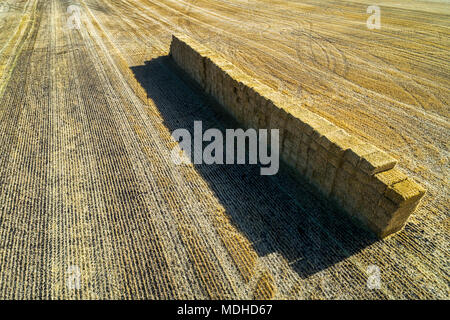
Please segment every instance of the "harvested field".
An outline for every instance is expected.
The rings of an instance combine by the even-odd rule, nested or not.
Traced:
[[[449,298],[449,177],[450,7],[445,1],[381,1],[381,29],[366,29],[368,1],[167,0],[163,1],[132,0],[116,1],[17,0],[0,2],[0,295],[1,299],[180,299],[184,298],[369,299],[415,298]],[[204,128],[228,128],[235,124],[227,117],[214,111],[205,97],[172,67],[168,53],[172,34],[186,34],[226,57],[254,78],[284,94],[285,99],[318,114],[361,139],[395,156],[401,169],[427,189],[427,195],[402,232],[381,241],[345,217],[306,182],[294,180],[284,168],[276,176],[260,176],[258,167],[247,165],[175,165],[169,156],[175,144],[170,134],[177,128],[192,129],[194,121],[202,120]],[[375,266],[380,269],[381,287],[373,290],[367,286]],[[74,20],[74,5],[80,9],[80,25]]]

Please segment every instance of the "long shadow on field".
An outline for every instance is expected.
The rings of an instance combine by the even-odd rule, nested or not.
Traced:
[[[209,185],[227,212],[235,226],[248,238],[259,255],[278,254],[286,258],[294,269],[301,277],[305,278],[338,262],[354,254],[375,241],[374,235],[358,227],[329,203],[320,197],[307,182],[294,180],[283,166],[276,176],[261,176],[258,165],[195,165],[198,171]],[[203,130],[214,127],[223,130],[237,125],[227,116],[213,110],[211,101],[206,97],[184,76],[173,65],[169,56],[163,56],[131,68],[138,80],[146,90],[149,98],[154,101],[170,131],[180,128],[188,129],[193,136],[193,121],[202,121]]]

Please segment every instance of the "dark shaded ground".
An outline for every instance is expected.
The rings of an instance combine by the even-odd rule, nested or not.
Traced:
[[[361,228],[316,192],[313,187],[304,181],[294,179],[284,164],[276,176],[261,176],[258,165],[195,165],[198,171],[209,185],[227,212],[235,226],[248,238],[261,257],[276,251],[284,256],[299,275],[304,278],[329,267],[354,254],[377,240],[373,234]],[[211,107],[214,103],[200,92],[192,82],[174,66],[169,56],[162,56],[147,62],[143,65],[131,68],[139,82],[146,89],[148,97],[153,100],[164,119],[164,124],[172,131],[179,128],[186,128],[193,134],[193,121],[202,121],[203,130],[214,127],[224,132],[225,128],[233,128],[237,125],[229,116]]]

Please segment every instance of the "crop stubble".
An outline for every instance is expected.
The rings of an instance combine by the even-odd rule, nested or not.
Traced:
[[[375,42],[365,31],[353,32],[348,29],[353,20],[365,24],[365,8],[348,2],[337,9],[314,2],[289,8],[280,3],[272,6],[251,6],[259,1],[224,2],[208,1],[33,1],[19,1],[23,14],[10,13],[8,39],[1,39],[1,152],[0,298],[229,298],[418,297],[447,297],[448,192],[443,178],[448,170],[437,163],[448,156],[448,105],[448,64],[443,59],[448,42],[435,43],[433,26],[442,34],[442,14],[424,13],[429,21],[436,17],[438,24],[425,23],[428,38],[414,47],[404,38],[392,53],[379,47],[388,48],[396,34],[378,34]],[[353,229],[338,224],[328,206],[304,185],[298,186],[305,194],[305,202],[298,203],[289,187],[296,183],[279,178],[265,179],[254,177],[250,168],[203,168],[173,166],[169,157],[174,143],[169,135],[178,118],[185,126],[200,118],[210,125],[219,125],[221,120],[203,104],[201,97],[188,86],[158,57],[167,54],[171,32],[190,32],[225,54],[249,73],[276,88],[280,78],[287,95],[302,87],[299,103],[399,157],[400,163],[431,190],[429,199],[402,233],[388,240],[372,243],[359,250],[350,240]],[[372,263],[381,267],[383,286],[379,292],[366,289],[366,267]],[[79,4],[83,11],[81,30],[67,30],[67,5]],[[67,288],[68,266],[75,265],[81,270],[81,290]],[[250,37],[248,28],[239,24],[242,5],[253,14],[251,24],[262,28]],[[387,14],[391,12],[407,23],[410,11],[392,8],[381,16],[388,26],[398,23]],[[147,78],[143,84],[132,70],[155,58],[144,70]],[[419,58],[410,63],[413,54],[431,62],[427,70]],[[435,154],[420,155],[422,149],[435,148]],[[428,78],[431,69],[436,79]]]

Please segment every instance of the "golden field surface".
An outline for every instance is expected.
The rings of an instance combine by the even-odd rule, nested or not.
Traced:
[[[449,299],[449,192],[450,4],[446,1],[380,1],[381,29],[367,29],[369,1],[167,0],[160,1],[134,0],[127,1],[1,0],[0,11],[0,299],[54,298],[85,299],[267,298],[284,299],[390,299],[394,298]],[[276,176],[261,176],[255,166],[175,166],[170,156],[174,143],[170,133],[177,128],[192,128],[194,120],[202,120],[204,127],[226,128],[229,120],[214,112],[203,95],[180,77],[167,60],[172,34],[186,34],[224,56],[256,79],[284,93],[286,99],[312,111],[397,158],[401,169],[428,189],[420,208],[411,216],[403,232],[380,241],[345,218],[307,184],[293,179],[284,169]],[[376,289],[369,288],[374,266],[380,269],[381,287]],[[74,11],[69,6],[80,8],[80,27],[73,28]]]

